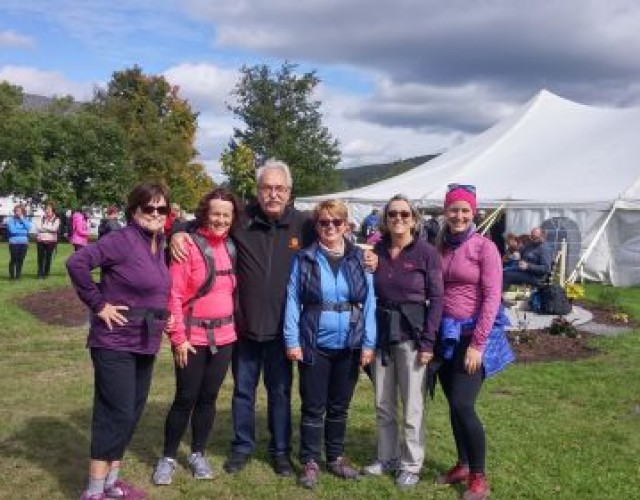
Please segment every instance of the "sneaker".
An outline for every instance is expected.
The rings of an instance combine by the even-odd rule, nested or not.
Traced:
[[[226,472],[231,474],[239,472],[245,468],[250,458],[249,454],[238,452],[232,452],[231,456],[227,460],[224,464],[223,467]]]
[[[289,456],[285,453],[286,454],[278,454],[273,456],[272,461],[273,468],[276,473],[277,474],[284,477],[288,477],[293,476],[294,472]]]
[[[191,470],[194,478],[200,480],[207,480],[213,478],[213,470],[209,462],[205,456],[200,452],[195,452],[190,455],[188,459],[188,463]]]
[[[402,489],[410,488],[415,486],[419,481],[419,475],[405,470],[401,470],[398,474],[395,481],[396,486]]]
[[[359,479],[360,475],[358,470],[351,465],[345,457],[339,457],[335,460],[327,463],[327,467],[328,471],[338,477],[345,479]]]
[[[383,461],[377,460],[373,463],[369,465],[365,466],[361,469],[361,474],[366,475],[375,476],[379,476],[383,474],[394,474],[397,470],[397,460],[393,460]]]
[[[116,480],[114,484],[110,486],[105,486],[105,498],[110,499],[119,498],[117,499],[136,500],[147,499],[147,494],[145,490],[135,488],[130,484],[121,480]]]
[[[85,491],[82,495],[80,499],[81,500],[106,500],[108,497],[105,496],[104,493],[94,494],[89,494]]]
[[[450,485],[459,483],[467,480],[469,476],[469,467],[465,464],[457,464],[444,474],[440,475],[436,479],[436,484],[446,484]]]
[[[299,484],[305,488],[310,489],[314,489],[317,485],[319,481],[320,470],[318,464],[314,460],[310,460],[304,464],[302,472],[299,478]]]
[[[470,473],[467,482],[467,488],[463,496],[463,500],[485,500],[489,497],[490,493],[489,487],[484,473]]]
[[[172,479],[176,469],[176,462],[173,458],[163,457],[158,460],[156,467],[152,476],[152,480],[154,484],[158,486],[165,485],[169,485],[172,483]]]

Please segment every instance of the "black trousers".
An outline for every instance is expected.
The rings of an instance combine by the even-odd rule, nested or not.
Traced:
[[[300,439],[300,461],[304,464],[311,460],[320,461],[322,437],[324,433],[325,452],[327,461],[331,462],[344,454],[344,445],[348,410],[359,374],[360,351],[353,351],[349,349],[332,350],[319,348],[313,365],[299,363],[301,410]]]
[[[150,387],[155,356],[97,348],[91,348],[91,356],[94,367],[95,383],[90,458],[94,460],[112,461],[121,460],[134,432],[147,400]]]
[[[55,242],[51,243],[47,243],[37,242],[37,264],[38,268],[37,275],[39,277],[48,277],[50,273],[51,266],[53,255],[55,251],[57,245]]]
[[[458,455],[458,463],[467,464],[472,472],[484,472],[485,466],[486,442],[484,428],[475,410],[475,404],[484,380],[484,375],[482,367],[473,374],[468,374],[464,367],[464,361],[466,350],[470,343],[471,336],[463,336],[455,350],[453,359],[444,362],[439,372],[439,377],[449,405],[450,421]]]
[[[204,453],[212,426],[215,418],[217,397],[228,370],[233,350],[233,343],[218,347],[216,354],[212,354],[208,346],[195,346],[196,353],[189,353],[186,367],[182,368],[175,365],[176,387],[176,393],[165,423],[165,438],[164,453],[165,457],[175,458],[180,442],[191,418],[192,436],[191,451]]]
[[[9,246],[10,257],[9,266],[9,275],[11,279],[18,279],[21,277],[22,267],[27,253],[28,247],[28,243],[10,243]]]

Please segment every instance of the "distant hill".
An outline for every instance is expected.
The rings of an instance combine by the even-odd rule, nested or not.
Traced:
[[[39,95],[25,93],[23,96],[23,101],[22,108],[26,110],[45,111],[56,103],[56,99]],[[74,101],[70,103],[68,108],[64,108],[64,113],[77,111],[82,105],[82,103]]]
[[[400,174],[426,162],[436,157],[438,155],[424,155],[388,163],[367,165],[345,169],[338,169],[337,173],[344,189],[352,189],[365,186]]]

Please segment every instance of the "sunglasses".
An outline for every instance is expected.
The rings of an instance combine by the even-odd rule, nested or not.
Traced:
[[[321,219],[317,221],[317,223],[320,227],[324,228],[328,228],[332,225],[336,228],[340,227],[344,224],[344,220],[335,218],[337,219]]]
[[[448,184],[447,189],[448,191],[452,191],[456,189],[461,189],[468,192],[472,194],[476,194],[476,187],[473,185],[468,184],[464,184],[452,183],[453,184]]]
[[[158,215],[166,215],[168,214],[170,210],[168,206],[166,205],[157,206],[147,205],[143,205],[145,206],[140,206],[140,208],[141,212],[147,215],[150,215],[157,211]]]
[[[403,219],[407,219],[411,217],[411,212],[406,210],[391,210],[387,212],[388,219],[389,218],[395,218],[399,216]]]

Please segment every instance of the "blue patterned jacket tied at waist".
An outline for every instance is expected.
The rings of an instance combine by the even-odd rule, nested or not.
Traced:
[[[486,377],[490,377],[500,372],[515,360],[515,356],[509,344],[506,334],[506,327],[511,324],[501,305],[498,312],[484,349],[482,361]],[[440,329],[440,351],[444,360],[453,360],[455,350],[459,342],[463,330],[475,328],[476,318],[463,319],[459,320],[447,316],[443,316]]]

